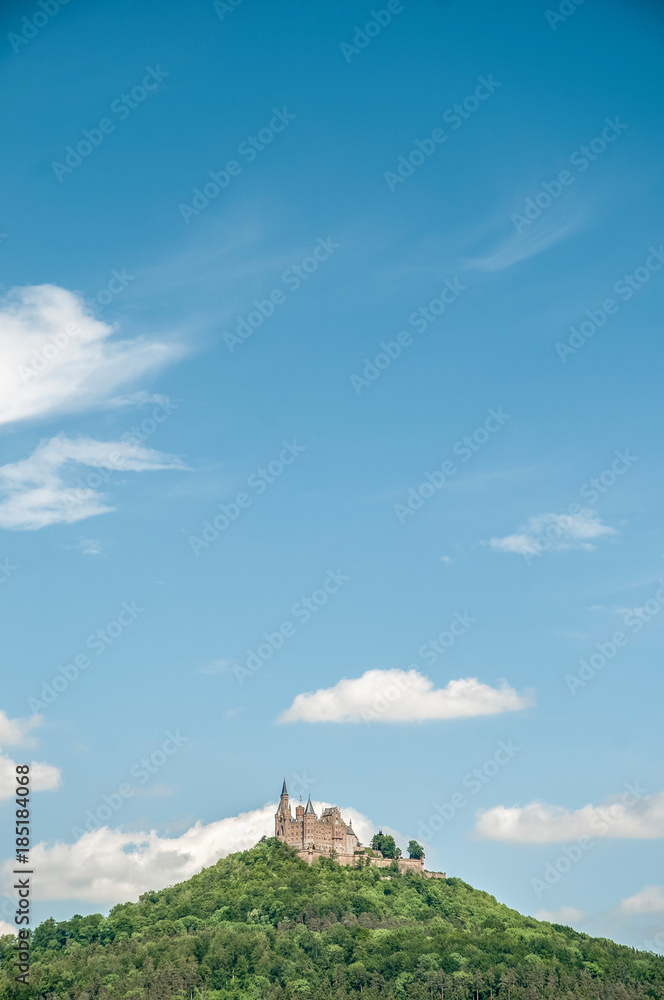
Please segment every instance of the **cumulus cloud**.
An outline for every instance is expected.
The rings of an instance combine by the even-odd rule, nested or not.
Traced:
[[[596,806],[589,803],[576,811],[536,801],[522,807],[508,807],[501,805],[477,813],[475,833],[482,839],[516,843],[568,842],[582,837],[593,838],[600,837],[622,839],[655,839],[664,837],[664,792],[648,795],[637,786],[627,786],[627,791]]]
[[[47,284],[13,288],[0,302],[0,425],[58,412],[72,412],[103,401],[121,386],[154,370],[179,356],[181,350],[175,346],[140,338],[129,340],[113,339],[114,328],[91,315],[80,296],[58,286]]]
[[[562,551],[572,549],[591,551],[595,548],[595,539],[617,534],[615,529],[602,523],[597,512],[584,508],[576,515],[549,513],[531,517],[526,525],[521,527],[517,533],[501,537],[490,538],[489,544],[496,551],[532,556],[548,551]]]
[[[0,937],[9,934],[16,935],[16,925],[10,924],[3,920],[0,920]]]
[[[0,710],[0,745],[33,747],[38,743],[31,731],[41,726],[43,719],[41,715],[34,715],[24,719],[11,719],[4,710]],[[62,774],[58,768],[48,764],[32,761],[30,765],[30,785],[32,791],[53,790],[59,786]],[[25,758],[18,762],[0,753],[0,801],[14,796],[16,788],[16,763],[26,763]]]
[[[32,761],[30,765],[30,785],[31,791],[53,790],[59,787],[61,779],[60,768],[44,763]],[[16,789],[16,768],[17,762],[0,753],[0,800],[4,800],[14,796]]]
[[[555,911],[548,911],[544,909],[540,910],[534,915],[535,919],[570,926],[577,924],[584,919],[585,912],[572,907],[562,905]]]
[[[0,527],[15,530],[33,530],[57,523],[70,523],[115,509],[108,504],[106,494],[98,491],[98,486],[108,481],[113,471],[147,471],[187,468],[179,458],[124,441],[103,442],[87,438],[74,439],[59,435],[48,440],[42,441],[28,458],[0,466]],[[105,471],[90,473],[82,480],[77,465]]]
[[[623,913],[636,914],[647,914],[664,912],[664,886],[652,885],[647,885],[633,896],[621,900],[620,909]]]
[[[273,836],[276,802],[262,808],[206,824],[198,822],[178,837],[163,837],[154,832],[124,832],[106,827],[84,835],[76,843],[36,844],[31,851],[31,860],[40,877],[34,887],[35,899],[74,899],[107,905],[137,899],[139,894],[185,880],[228,854],[253,847],[263,835]],[[352,820],[353,826],[361,840],[369,840],[375,830],[368,819],[354,809],[342,807],[343,818]],[[1,873],[6,885],[12,877],[12,862],[6,862]],[[330,803],[316,802],[314,806],[318,815]]]
[[[520,695],[504,681],[498,689],[471,678],[452,680],[443,688],[436,689],[432,680],[415,670],[388,669],[367,671],[358,679],[342,679],[333,687],[296,695],[292,705],[276,721],[287,723],[299,721],[318,722],[358,722],[363,721],[408,722],[451,719],[495,714],[523,709],[533,704],[531,694]]]
[[[41,715],[33,715],[25,719],[10,719],[4,710],[0,710],[0,746],[5,745],[16,745],[35,746],[36,740],[30,735],[30,731],[40,726],[43,720]]]

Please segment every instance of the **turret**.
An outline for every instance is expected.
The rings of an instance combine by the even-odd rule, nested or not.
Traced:
[[[278,811],[279,812],[285,815],[289,809],[289,797],[287,789],[285,777],[284,779],[282,789],[280,797],[280,801]]]
[[[292,819],[289,803],[289,798],[285,778],[284,779],[279,804],[275,816],[275,836],[280,837],[285,836],[287,821]]]

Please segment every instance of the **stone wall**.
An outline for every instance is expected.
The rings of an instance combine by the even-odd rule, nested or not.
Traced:
[[[402,874],[408,871],[419,873],[428,878],[447,878],[445,873],[424,871],[424,859],[418,859],[402,858],[397,860],[399,870]],[[311,865],[317,858],[329,857],[328,853],[315,850],[299,850],[297,855]],[[354,865],[359,857],[368,857],[364,855],[338,855],[334,860],[340,865],[345,866]],[[380,857],[369,857],[368,859],[373,867],[389,868],[392,863],[392,859]]]

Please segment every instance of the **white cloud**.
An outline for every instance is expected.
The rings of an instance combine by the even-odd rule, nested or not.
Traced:
[[[147,471],[187,468],[179,459],[139,445],[120,441],[102,442],[87,438],[71,439],[61,434],[48,440],[42,441],[28,458],[0,467],[0,527],[15,530],[32,530],[58,523],[72,523],[88,517],[112,511],[105,495],[96,488],[109,480],[111,471]],[[106,471],[89,473],[82,482],[75,466],[85,466]]]
[[[0,937],[9,934],[16,935],[16,925],[8,924],[6,921],[0,920]]]
[[[233,666],[233,662],[229,660],[221,659],[203,665],[199,668],[199,672],[208,675],[216,675],[220,673],[225,673],[230,671]]]
[[[664,886],[651,885],[647,885],[633,896],[621,900],[620,905],[620,909],[623,913],[636,914],[647,914],[664,912]]]
[[[73,844],[57,843],[51,846],[40,842],[31,849],[31,860],[40,877],[34,887],[35,899],[74,899],[107,905],[137,899],[140,893],[183,881],[230,853],[252,848],[263,835],[273,836],[276,804],[271,802],[262,808],[207,824],[198,822],[178,837],[163,837],[154,832],[124,832],[106,827],[86,834]],[[375,830],[368,819],[354,809],[342,808],[343,817],[351,820],[360,840],[369,840]],[[5,862],[2,871],[3,880],[8,884],[13,866],[11,862]],[[329,803],[317,802],[313,804],[318,814]]]
[[[279,717],[278,722],[352,722],[367,721],[406,722],[451,719],[495,714],[523,709],[533,704],[530,694],[520,695],[504,681],[499,688],[494,688],[473,678],[451,680],[445,688],[435,689],[433,681],[415,670],[369,670],[358,679],[342,679],[333,687],[297,695],[290,708]]]
[[[40,726],[43,720],[41,715],[33,715],[26,719],[10,719],[4,710],[0,710],[0,746],[5,745],[16,745],[35,746],[36,740],[29,735],[30,731]]]
[[[151,403],[154,403],[160,406],[174,406],[168,396],[161,394],[151,393],[144,390],[140,390],[132,393],[117,397],[108,400],[107,405],[112,408],[140,408]]]
[[[91,556],[104,555],[101,542],[95,539],[81,539],[77,546],[80,550],[82,554]]]
[[[552,219],[547,226],[530,227],[526,232],[515,233],[504,240],[491,251],[483,255],[465,260],[466,268],[492,272],[502,270],[538,255],[566,238],[578,229],[578,218],[570,219],[562,219]]]
[[[664,837],[664,792],[647,795],[635,787],[638,798],[629,790],[597,806],[590,804],[573,811],[565,808],[535,801],[523,807],[508,807],[501,805],[477,813],[475,831],[479,838],[514,843],[538,843],[571,841],[583,837],[593,838],[600,837],[623,839],[655,839]]]
[[[174,788],[161,782],[153,786],[148,788],[141,786],[134,786],[128,794],[130,796],[136,798],[158,798],[171,796],[174,792]]]
[[[136,379],[175,359],[182,352],[179,347],[141,338],[130,340],[113,340],[114,328],[91,315],[80,296],[58,286],[46,285],[13,288],[0,302],[0,425],[58,412],[70,412],[98,404],[123,384]]]
[[[549,911],[542,909],[534,914],[535,919],[570,926],[577,924],[585,918],[585,912],[572,907],[563,905],[559,907],[557,911]]]
[[[59,787],[61,779],[61,773],[58,768],[48,764],[32,761],[30,765],[30,785],[31,791],[53,790]],[[0,753],[0,800],[4,800],[14,796],[16,789],[16,766],[17,762],[5,756]]]
[[[618,534],[615,529],[602,523],[597,512],[584,508],[576,515],[549,513],[531,517],[526,525],[521,527],[517,533],[503,537],[492,537],[489,543],[492,548],[498,551],[529,556],[540,554],[545,551],[562,551],[572,549],[579,549],[590,551],[594,549],[594,540],[605,536]]]

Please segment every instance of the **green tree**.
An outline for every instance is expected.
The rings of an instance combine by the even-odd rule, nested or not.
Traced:
[[[408,844],[408,854],[411,859],[422,859],[426,856],[423,847],[416,841],[411,839]]]
[[[396,844],[393,836],[383,834],[381,831],[372,838],[371,845],[371,849],[381,851],[384,857],[392,859],[401,857],[401,851]]]

